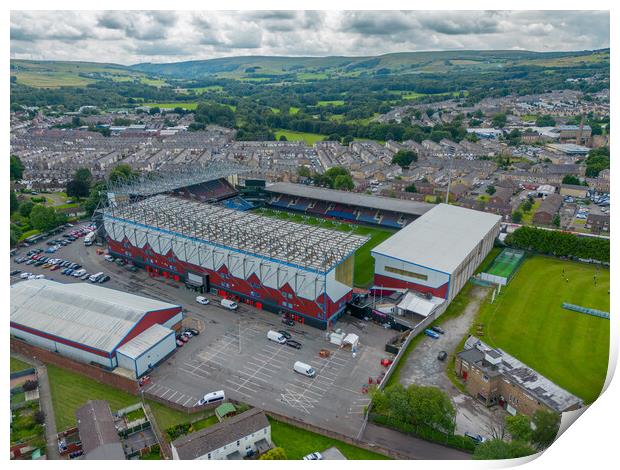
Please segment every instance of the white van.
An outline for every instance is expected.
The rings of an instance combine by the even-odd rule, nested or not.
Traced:
[[[79,269],[79,270],[71,274],[75,277],[79,277],[84,275],[85,273],[86,275],[86,270],[84,269]]]
[[[238,308],[238,304],[235,302],[228,299],[222,299],[221,302],[221,306],[230,310],[235,310]]]
[[[223,402],[225,399],[225,392],[222,390],[213,392],[206,394],[197,402],[196,406],[208,405],[214,403]]]
[[[89,281],[93,283],[97,282],[104,274],[103,272],[99,272],[99,273],[94,274],[89,277]]]
[[[300,374],[304,375],[308,377],[313,377],[317,374],[316,373],[315,369],[308,365],[299,361],[297,361],[294,365],[294,371]]]
[[[286,342],[286,338],[280,333],[272,330],[267,331],[267,338],[272,341],[276,342],[280,344],[284,344]]]

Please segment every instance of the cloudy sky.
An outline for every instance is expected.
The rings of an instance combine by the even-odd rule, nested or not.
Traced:
[[[473,49],[523,49],[541,51],[579,50],[609,47],[609,13],[602,11],[408,11],[201,11],[75,11],[71,12],[35,11],[11,11],[11,58],[58,60],[77,60],[131,64],[142,62],[169,62],[241,55],[268,55],[309,56],[343,55],[360,56],[407,51]]]

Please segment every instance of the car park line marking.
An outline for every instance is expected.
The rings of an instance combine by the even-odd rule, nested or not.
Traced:
[[[235,391],[240,392],[240,388],[244,388],[251,391],[251,392],[256,393],[259,391],[245,385],[250,381],[246,380],[243,384],[240,384],[230,379],[227,379],[226,382],[238,387]],[[257,384],[253,384],[251,385],[255,385]]]
[[[265,368],[267,370],[272,373],[278,372],[281,368],[281,366],[276,366],[272,364],[268,363],[264,364],[257,364],[256,362],[248,361],[244,367],[249,368],[253,370],[255,370],[248,366],[249,365],[253,366],[259,369],[261,368]]]
[[[267,380],[245,371],[241,370],[240,372],[239,370],[239,374],[244,374],[251,378],[253,380],[258,380],[268,384],[272,383],[271,382],[270,380]],[[268,379],[272,377],[270,376],[266,376]]]
[[[188,395],[183,394],[174,401],[177,403],[181,403],[181,401]]]
[[[173,391],[175,392],[167,398],[171,401],[172,401],[173,397],[177,395],[177,394],[181,392],[175,391]]]
[[[183,406],[187,407],[188,403],[191,403],[193,401],[193,397],[189,397],[183,404]],[[195,402],[197,403],[197,399]]]

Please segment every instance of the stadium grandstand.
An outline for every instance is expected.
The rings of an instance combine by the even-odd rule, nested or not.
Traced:
[[[199,191],[213,187],[224,196],[224,184],[208,179],[189,185],[172,184],[162,179],[161,194],[152,192],[150,181],[136,183],[138,187],[124,187],[124,193],[134,197],[109,198],[109,204],[101,210],[110,254],[124,258],[154,273],[166,276],[202,292],[209,291],[224,297],[233,298],[265,310],[288,314],[297,320],[325,329],[341,315],[352,294],[355,251],[368,241],[368,237],[270,218],[226,207],[220,203],[208,205],[199,198],[184,198],[171,194],[179,190],[186,195],[188,186],[200,186]],[[205,195],[205,202],[214,199]]]
[[[368,224],[398,229],[402,228],[435,206],[431,204],[342,191],[290,183],[276,183],[264,187],[267,193],[266,204],[276,209],[299,212],[321,217],[338,219],[350,222]]]

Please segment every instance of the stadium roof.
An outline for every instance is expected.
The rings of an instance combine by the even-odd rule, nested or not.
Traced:
[[[398,199],[336,190],[298,184],[280,182],[270,185],[265,188],[268,191],[298,197],[323,200],[335,203],[364,207],[418,216],[422,215],[435,206],[432,204]]]
[[[205,166],[197,165],[185,165],[158,172],[152,172],[132,177],[126,180],[120,179],[114,182],[108,182],[108,193],[119,195],[147,196],[172,191],[176,189],[222,178],[249,171],[248,167],[232,162],[219,161],[221,162],[212,162]]]
[[[173,330],[165,327],[157,323],[156,323],[118,348],[116,351],[132,359],[136,359],[155,345],[160,342],[169,335],[174,334]]]
[[[11,306],[10,321],[15,323],[112,354],[115,348],[147,312],[179,307],[171,304],[85,283],[75,284],[64,284],[45,279],[19,282],[11,287],[10,298]]]
[[[451,275],[456,269],[485,236],[502,218],[497,215],[445,204],[440,204],[374,248],[371,253],[381,254],[443,272]]]
[[[225,208],[220,206],[164,195],[158,195],[135,202],[109,206],[104,211],[104,216],[112,221],[117,220],[137,224],[137,229],[141,230],[140,226],[146,226],[143,230],[154,229],[194,239],[225,248],[231,248],[247,254],[275,260],[322,273],[328,272],[367,242],[369,237],[292,222]]]

